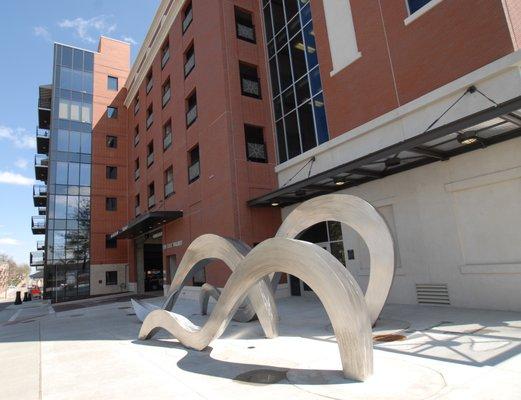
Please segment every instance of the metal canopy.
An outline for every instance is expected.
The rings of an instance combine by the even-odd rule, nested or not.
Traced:
[[[248,201],[249,207],[256,207],[277,206],[282,207],[301,202],[314,197],[355,186],[437,161],[447,160],[455,156],[517,137],[521,136],[521,96],[421,134],[323,172]]]
[[[122,228],[110,235],[110,239],[131,239],[135,238],[160,227],[183,216],[183,211],[154,211],[145,214],[138,217]]]

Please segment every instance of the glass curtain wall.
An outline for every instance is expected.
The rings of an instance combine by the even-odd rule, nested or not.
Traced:
[[[53,86],[53,98],[50,145],[50,168],[48,184],[47,232],[46,237],[45,297],[54,301],[61,301],[90,296],[90,203],[93,88],[93,75],[94,53],[62,45],[55,44],[54,51]]]
[[[325,111],[320,72],[315,42],[310,4],[309,0],[263,0],[264,19],[276,125],[276,133],[279,164],[327,141],[329,137]]]

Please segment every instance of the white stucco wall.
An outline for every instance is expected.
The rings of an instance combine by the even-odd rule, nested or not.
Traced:
[[[509,141],[378,180],[343,191],[363,197],[379,209],[388,222],[395,237],[398,254],[396,275],[390,295],[389,302],[413,304],[417,302],[415,284],[447,284],[451,303],[455,306],[521,311],[521,194],[521,137]],[[473,84],[499,103],[521,95],[521,76],[519,66],[521,53],[517,52],[480,69],[393,111],[348,132],[277,167],[279,183],[286,182],[313,154],[316,158],[311,175],[324,171],[421,133],[434,120],[469,86]],[[367,250],[358,235],[344,226],[344,248],[355,250],[355,260],[348,261],[348,267],[364,289],[367,284],[369,264]],[[491,106],[482,96],[468,95],[437,124],[442,125]],[[305,170],[291,182],[306,178],[309,171]],[[283,218],[294,208],[286,206],[283,210]]]
[[[120,293],[129,290],[128,275],[128,264],[98,264],[96,265],[91,265],[90,274],[90,287],[91,295],[111,294]],[[106,285],[106,271],[117,271],[117,285]],[[125,284],[123,291],[121,285],[121,284]]]

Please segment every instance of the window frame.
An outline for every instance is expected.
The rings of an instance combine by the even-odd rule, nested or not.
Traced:
[[[117,197],[106,197],[105,211],[112,212],[118,211],[117,210]]]
[[[106,147],[112,149],[117,149],[118,145],[118,137],[113,135],[106,135]],[[112,140],[114,144],[115,145],[110,145],[110,140]]]
[[[117,180],[118,178],[118,170],[117,166],[113,166],[107,165],[106,168],[106,179],[109,180]]]
[[[118,271],[106,271],[105,274],[105,285],[108,286],[117,286],[118,284]],[[109,281],[109,274],[113,274],[115,275],[115,279],[110,279],[110,284]]]
[[[118,108],[113,106],[107,106],[107,109],[106,114],[108,119],[118,119]],[[110,112],[112,109],[113,113],[111,114]]]
[[[119,81],[118,77],[117,77],[109,75],[107,77],[107,90],[112,91],[116,91],[116,93],[119,89]],[[115,88],[111,87],[111,82],[115,82]]]

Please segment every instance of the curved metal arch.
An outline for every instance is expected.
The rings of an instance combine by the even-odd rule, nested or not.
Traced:
[[[360,235],[367,245],[370,256],[370,268],[369,283],[365,294],[365,298],[373,326],[382,310],[389,293],[394,276],[395,261],[394,244],[392,236],[386,222],[378,211],[368,202],[358,197],[345,194],[330,194],[317,197],[306,201],[294,209],[285,219],[277,232],[276,237],[295,238],[306,229],[318,223],[328,221],[338,221],[351,227]],[[280,273],[271,277],[271,286],[274,294],[280,279]]]
[[[314,244],[293,239],[273,238],[263,242],[253,249],[249,254],[237,267],[228,280],[212,313],[204,325],[199,327],[183,316],[164,310],[155,310],[146,317],[139,334],[140,340],[148,339],[161,329],[167,330],[184,345],[201,351],[213,340],[221,335],[239,306],[254,286],[268,275],[279,271],[299,277],[313,289],[322,303],[330,319],[336,336],[345,377],[357,380],[365,380],[372,372],[372,340],[370,320],[367,308],[362,292],[355,280],[338,260],[325,250]]]
[[[242,242],[234,239],[225,238],[212,234],[205,234],[194,240],[187,249],[178,267],[165,300],[161,308],[165,310],[172,310],[182,289],[187,283],[196,271],[200,270],[214,260],[219,260],[225,263],[233,272],[249,252],[251,248]],[[267,338],[278,337],[278,328],[277,323],[278,315],[274,299],[267,278],[258,282],[248,293],[241,308],[232,317],[240,322],[249,322],[256,314]]]

